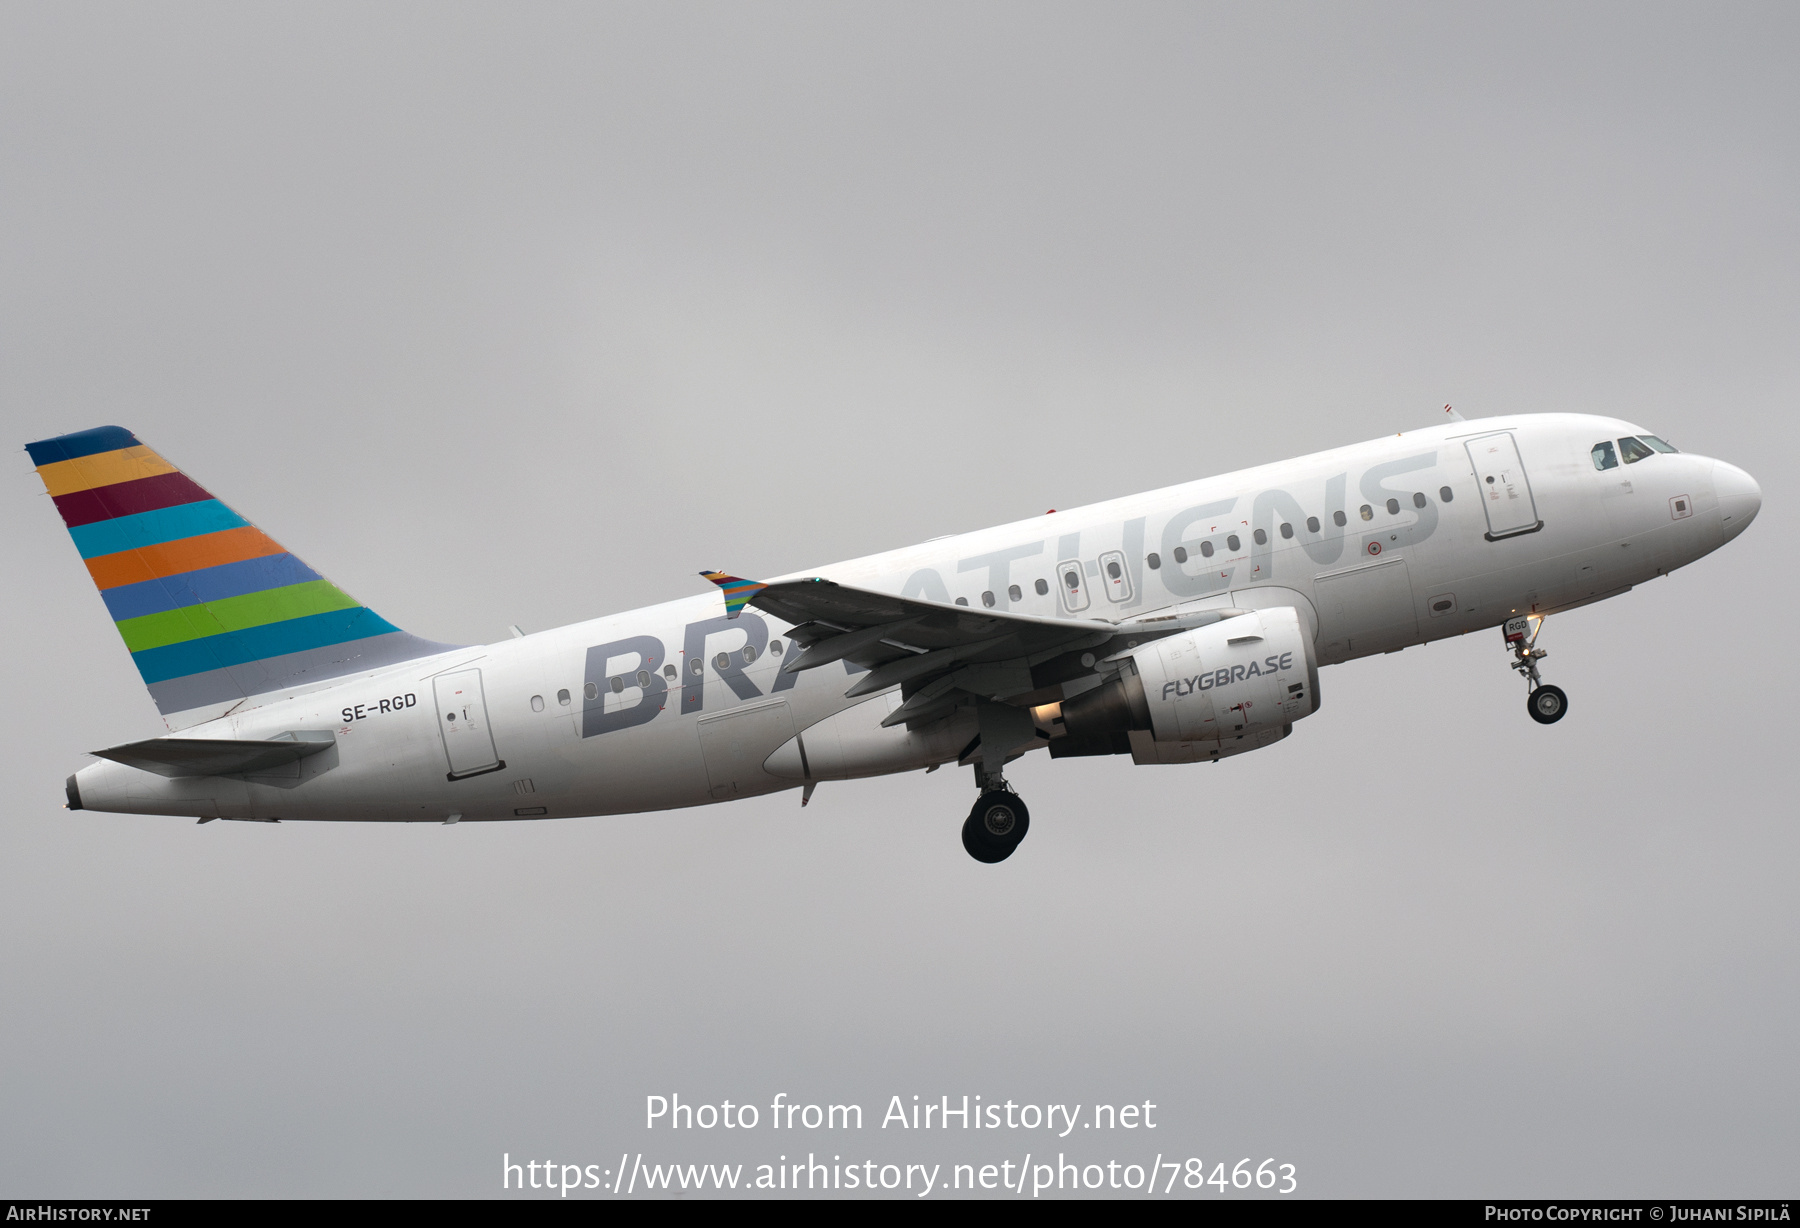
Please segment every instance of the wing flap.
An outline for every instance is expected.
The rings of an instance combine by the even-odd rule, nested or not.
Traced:
[[[993,648],[1008,636],[940,649],[919,655],[909,655],[875,668],[846,691],[846,697],[852,698],[884,690],[893,685],[943,672],[964,660],[977,656]]]
[[[795,655],[783,668],[784,672],[794,673],[832,663],[860,650],[877,644],[907,652],[911,648],[904,641],[896,642],[896,638],[912,625],[915,619],[902,619],[851,632],[832,634],[825,638],[811,641],[802,653]]]
[[[1084,656],[1076,667],[1071,654],[1087,650],[1106,661],[1143,643],[1242,613],[1228,608],[1154,614],[1120,622],[1092,619],[1047,618],[993,609],[981,609],[873,592],[815,577],[761,584],[720,573],[707,573],[725,592],[728,606],[749,604],[791,625],[787,635],[801,650],[781,668],[790,674],[841,660],[871,671],[851,685],[845,695],[853,698],[901,685],[907,701],[884,720],[884,725],[925,720],[963,702],[1011,702],[1032,691],[1031,668],[1069,654],[1075,674],[1093,671],[1098,661]],[[1018,665],[1018,670],[991,668]]]

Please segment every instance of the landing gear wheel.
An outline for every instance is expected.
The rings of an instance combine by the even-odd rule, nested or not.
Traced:
[[[962,836],[965,849],[976,860],[990,865],[1007,859],[1029,831],[1029,815],[1027,807],[1017,795],[1004,790],[995,790],[982,794],[963,825]]]
[[[962,832],[962,839],[965,849],[973,859],[986,864],[994,864],[1006,859],[1016,846],[1007,845],[995,850],[979,841],[975,833],[976,820],[972,817],[965,821]]]
[[[1541,724],[1552,724],[1560,720],[1567,710],[1568,702],[1566,695],[1562,689],[1556,686],[1546,684],[1533,689],[1528,696],[1528,711],[1533,720]]]

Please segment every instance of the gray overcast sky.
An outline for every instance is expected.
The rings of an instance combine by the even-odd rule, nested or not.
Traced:
[[[0,1196],[497,1194],[501,1153],[613,1166],[620,1151],[758,1163],[782,1153],[977,1163],[1056,1149],[1043,1137],[898,1136],[873,1124],[890,1095],[1160,1105],[1157,1134],[1060,1143],[1087,1159],[1280,1157],[1312,1195],[1788,1195],[1800,1170],[1800,844],[1792,795],[1794,409],[1800,384],[1800,11],[1792,5],[5,5],[0,8],[0,407],[15,442],[119,422],[391,620],[427,637],[474,643],[695,592],[701,566],[766,575],[1432,423],[1446,401],[1468,415],[1565,410],[1616,414],[1752,470],[1766,495],[1759,523],[1719,554],[1617,600],[1552,620],[1543,640],[1572,714],[1551,730],[1531,724],[1496,632],[1329,670],[1322,711],[1279,746],[1217,766],[1134,768],[1125,760],[1026,761],[1012,775],[1033,808],[1033,836],[1004,867],[977,867],[956,840],[973,792],[966,770],[888,778],[670,815],[463,827],[210,824],[62,811],[61,782],[90,749],[159,733],[156,715],[23,452],[5,483],[1,628],[11,700],[0,779]],[[646,1093],[764,1103],[859,1100],[874,1117],[861,1134],[674,1138],[640,1128]]]

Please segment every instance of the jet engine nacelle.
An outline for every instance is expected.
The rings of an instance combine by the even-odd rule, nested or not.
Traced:
[[[1253,612],[1155,642],[1133,656],[1149,713],[1153,737],[1158,741],[1224,740],[1291,724],[1317,710],[1318,672],[1311,639],[1292,606]]]
[[[1130,654],[1117,678],[1060,704],[1060,717],[1070,736],[1091,737],[1126,731],[1145,731],[1158,743],[1241,743],[1241,749],[1264,744],[1284,736],[1288,726],[1318,709],[1318,672],[1311,636],[1295,608],[1277,607],[1247,613],[1154,642]]]

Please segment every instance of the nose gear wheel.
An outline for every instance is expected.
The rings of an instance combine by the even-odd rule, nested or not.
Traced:
[[[1533,720],[1541,724],[1552,724],[1561,719],[1567,710],[1568,703],[1566,695],[1562,689],[1553,685],[1546,684],[1533,689],[1528,696],[1528,710]]]

